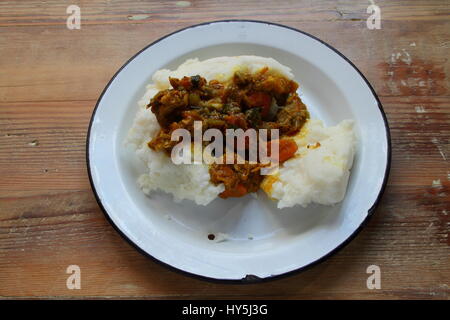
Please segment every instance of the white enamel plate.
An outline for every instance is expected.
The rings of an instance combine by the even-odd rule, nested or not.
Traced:
[[[106,87],[98,101],[91,120],[87,141],[87,162],[91,184],[99,204],[108,219],[125,238],[146,255],[178,270],[208,279],[248,282],[270,279],[304,269],[326,258],[350,241],[359,231],[374,211],[386,184],[390,163],[390,141],[388,125],[381,105],[372,87],[352,63],[336,50],[317,38],[295,29],[265,22],[232,20],[200,24],[173,33],[149,45],[129,60],[114,76]],[[156,193],[150,197],[146,197],[135,182],[141,173],[134,160],[135,156],[123,144],[138,107],[137,102],[142,96],[154,72],[162,68],[175,68],[187,59],[197,57],[201,60],[216,56],[255,55],[273,58],[291,68],[301,88],[302,98],[314,118],[322,119],[326,125],[334,125],[344,119],[355,119],[358,142],[355,158],[345,199],[336,206],[311,205],[306,209],[299,206],[281,210],[265,197],[256,198],[250,195],[242,198],[214,200],[209,206],[197,206],[192,201],[173,202],[171,195]],[[210,234],[215,234],[215,240],[207,239]]]

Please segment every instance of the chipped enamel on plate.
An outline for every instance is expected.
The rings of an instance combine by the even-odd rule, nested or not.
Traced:
[[[384,188],[389,170],[390,152],[389,132],[381,107],[370,86],[358,71],[342,56],[319,40],[301,32],[283,26],[253,21],[223,21],[194,26],[177,32],[157,41],[136,55],[115,75],[100,98],[93,116],[88,137],[88,166],[92,185],[100,205],[109,219],[125,238],[150,256],[177,269],[202,277],[225,280],[267,279],[297,270],[301,270],[334,252],[354,236],[372,212]],[[353,166],[345,199],[336,206],[311,205],[305,209],[299,206],[280,210],[263,194],[236,199],[217,199],[207,206],[198,206],[190,201],[175,203],[170,195],[156,192],[150,197],[146,197],[135,182],[144,169],[133,153],[124,146],[124,141],[138,107],[137,102],[143,95],[153,73],[162,68],[174,68],[189,58],[197,57],[201,60],[225,55],[256,55],[273,58],[292,69],[296,81],[300,84],[301,96],[314,118],[322,119],[326,125],[334,125],[345,119],[354,119],[358,142]],[[217,237],[212,241],[208,239],[210,233]]]

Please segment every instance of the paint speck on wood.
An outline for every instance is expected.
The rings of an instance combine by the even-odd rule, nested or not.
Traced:
[[[140,14],[142,15],[130,15],[127,17],[129,21],[130,20],[138,21],[140,20],[144,20],[150,17],[151,16],[144,14]]]
[[[177,1],[176,4],[176,6],[181,7],[187,7],[191,6],[191,2],[189,1]]]
[[[426,111],[424,107],[422,106],[415,106],[415,109],[416,113],[425,113]]]
[[[34,146],[39,146],[39,140],[35,139],[28,143],[29,146],[36,147]]]

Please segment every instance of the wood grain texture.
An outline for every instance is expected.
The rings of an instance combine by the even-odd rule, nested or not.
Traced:
[[[1,1],[0,9],[0,297],[78,297],[203,298],[376,299],[421,298],[448,299],[450,271],[449,249],[450,175],[450,86],[449,82],[450,8],[448,1],[375,1],[381,8],[382,30],[367,30],[366,25],[368,1],[191,1],[188,7],[179,6],[176,1],[53,1]],[[379,208],[364,230],[344,249],[325,262],[298,275],[267,283],[241,286],[210,283],[175,273],[144,257],[120,237],[104,218],[90,189],[85,166],[85,139],[90,116],[98,96],[110,78],[127,59],[146,45],[169,32],[200,22],[233,18],[247,18],[282,23],[310,33],[333,45],[350,59],[367,77],[379,95],[385,109],[391,129],[393,150],[391,176]],[[66,289],[66,267],[71,264],[80,265],[82,272],[82,290]],[[78,3],[82,14],[82,30],[66,29],[66,6]],[[368,290],[366,268],[374,263],[382,269],[382,290]]]

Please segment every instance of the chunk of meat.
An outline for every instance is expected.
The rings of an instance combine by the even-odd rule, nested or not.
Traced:
[[[277,114],[276,118],[276,122],[280,130],[280,134],[291,135],[298,133],[306,121],[310,117],[305,105],[302,102],[299,97],[295,95],[288,98],[287,105],[280,109]]]
[[[164,128],[168,127],[172,123],[181,120],[181,113],[186,110],[188,105],[189,99],[189,95],[186,91],[170,90],[164,90],[156,94],[147,107],[150,107],[152,111],[155,115],[157,119],[159,124]]]
[[[254,164],[246,162],[243,164],[212,164],[209,171],[211,182],[216,185],[223,183],[226,189],[219,195],[221,198],[236,197],[243,196],[248,193],[257,191],[264,176],[260,176],[260,170],[262,166],[259,164]]]

